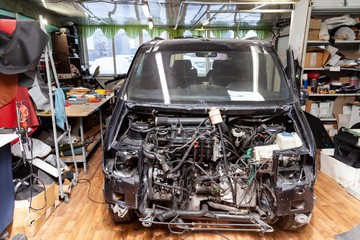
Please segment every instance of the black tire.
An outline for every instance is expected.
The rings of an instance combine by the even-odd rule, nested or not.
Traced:
[[[279,219],[276,223],[277,226],[282,229],[288,231],[300,231],[304,229],[308,226],[308,222],[307,224],[299,225],[295,220],[295,215],[287,215],[289,216],[284,216],[279,218]],[[307,213],[306,215],[308,215]]]
[[[114,222],[119,223],[127,223],[131,222],[135,219],[136,215],[133,210],[134,209],[129,209],[127,213],[126,213],[124,217],[117,216],[119,215],[113,212],[112,207],[109,205],[108,205],[108,211],[111,218],[112,218]]]

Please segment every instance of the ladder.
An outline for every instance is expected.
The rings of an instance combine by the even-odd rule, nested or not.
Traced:
[[[59,187],[60,191],[59,192],[59,196],[67,202],[70,200],[68,194],[64,193],[62,179],[60,163],[60,156],[58,143],[67,135],[69,140],[73,161],[75,168],[75,172],[73,180],[71,182],[70,187],[77,185],[78,176],[78,172],[77,163],[75,157],[71,134],[71,125],[70,127],[66,116],[65,120],[65,131],[58,137],[56,124],[55,109],[53,96],[54,96],[52,89],[52,78],[54,81],[56,88],[60,88],[60,86],[55,66],[53,58],[52,51],[50,47],[50,43],[48,42],[45,48],[44,53],[45,57],[46,75],[48,88],[49,92],[52,123],[54,139],[55,147],[56,160],[57,164],[58,175]],[[44,20],[41,14],[39,17],[41,29],[46,33],[46,30],[44,24]]]

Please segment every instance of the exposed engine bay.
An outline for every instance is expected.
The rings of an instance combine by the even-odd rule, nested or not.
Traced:
[[[313,206],[314,160],[310,155],[296,122],[289,116],[271,116],[255,119],[243,117],[222,116],[219,110],[213,108],[209,113],[210,117],[204,116],[191,117],[181,116],[135,114],[129,113],[124,119],[116,141],[113,145],[112,160],[104,164],[109,176],[105,181],[105,194],[112,194],[115,203],[110,207],[112,212],[124,217],[130,209],[134,209],[145,227],[149,227],[154,223],[171,223],[178,228],[188,229],[189,225],[183,219],[205,219],[226,220],[234,222],[250,222],[248,230],[264,232],[272,231],[272,227],[268,224],[276,222],[279,217],[295,213],[299,220],[298,224],[306,224]],[[116,181],[122,184],[122,192],[115,188]],[[232,226],[244,228],[240,223]]]

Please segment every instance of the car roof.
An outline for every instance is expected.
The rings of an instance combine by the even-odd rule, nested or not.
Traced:
[[[273,46],[260,40],[250,40],[228,39],[190,38],[177,38],[175,39],[164,40],[158,39],[150,40],[143,45],[144,49],[154,48],[159,51],[174,50],[190,50],[207,51],[230,50],[234,50],[247,49],[251,46],[256,46],[262,49],[265,48],[271,48]]]

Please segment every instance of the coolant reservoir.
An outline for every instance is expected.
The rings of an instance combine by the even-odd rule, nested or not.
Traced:
[[[285,150],[299,147],[303,144],[299,136],[295,132],[291,133],[287,132],[283,132],[276,135],[276,142],[280,149],[281,150]]]

